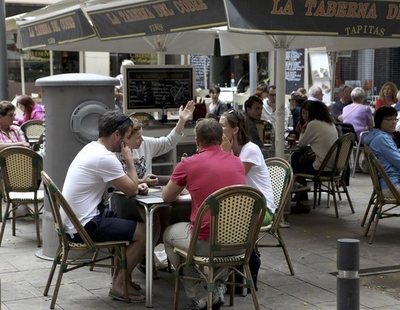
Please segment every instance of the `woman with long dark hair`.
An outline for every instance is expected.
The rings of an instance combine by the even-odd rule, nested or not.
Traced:
[[[221,114],[220,123],[223,128],[224,137],[223,138],[222,148],[226,151],[231,152],[240,158],[244,166],[246,175],[246,184],[260,190],[265,196],[267,203],[267,211],[264,220],[264,225],[267,225],[271,222],[276,209],[274,201],[272,186],[268,169],[265,163],[264,158],[260,149],[256,144],[250,141],[247,131],[246,117],[241,111],[231,110]]]
[[[27,121],[30,120],[37,120],[44,121],[45,112],[43,106],[35,102],[30,96],[26,95],[21,95],[17,97],[17,106],[22,110],[23,114],[24,115],[20,118],[15,118],[15,122],[17,125],[21,125]]]

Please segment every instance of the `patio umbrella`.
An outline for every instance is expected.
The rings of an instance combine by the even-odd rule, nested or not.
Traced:
[[[277,121],[275,130],[278,137],[284,137],[285,55],[285,50],[289,48],[299,48],[302,42],[307,46],[312,47],[315,41],[321,46],[326,46],[328,50],[337,50],[371,48],[378,48],[381,41],[382,47],[399,46],[400,32],[398,25],[398,15],[400,10],[397,2],[381,1],[348,2],[344,1],[309,1],[303,0],[289,1],[224,0],[227,16],[229,30],[233,31],[257,34],[266,37],[265,41],[270,42],[277,54],[276,67],[277,105],[276,109]],[[284,157],[284,139],[276,139],[276,156]]]

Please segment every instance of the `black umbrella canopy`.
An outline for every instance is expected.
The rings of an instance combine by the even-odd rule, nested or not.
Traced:
[[[224,0],[227,12],[228,24],[230,30],[249,32],[256,32],[293,35],[293,34],[312,35],[343,36],[357,37],[392,38],[400,38],[400,5],[399,1],[366,0],[362,1],[324,0],[282,0],[266,1],[248,0],[244,1],[238,0]]]
[[[85,10],[92,22],[97,34],[101,40],[120,38],[157,35],[162,34],[200,29],[207,29],[218,26],[227,25],[223,2],[222,0],[168,0],[134,1],[130,0],[123,1],[99,0],[90,2],[87,6]]]

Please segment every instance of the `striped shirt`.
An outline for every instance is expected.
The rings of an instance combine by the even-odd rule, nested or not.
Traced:
[[[6,132],[0,129],[0,143],[9,143],[22,142],[26,142],[26,140],[23,132],[18,126],[12,125],[11,125],[9,130],[10,131]]]

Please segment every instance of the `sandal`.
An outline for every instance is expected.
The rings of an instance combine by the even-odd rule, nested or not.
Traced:
[[[123,296],[122,296],[110,289],[109,294],[110,297],[116,300],[132,303],[145,301],[146,297],[143,295],[139,293],[137,294],[129,294],[128,297],[129,298],[128,300]]]
[[[131,287],[137,291],[140,291],[141,290],[141,286],[133,281],[130,282]]]

